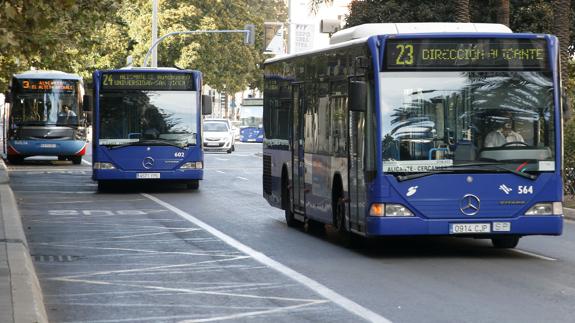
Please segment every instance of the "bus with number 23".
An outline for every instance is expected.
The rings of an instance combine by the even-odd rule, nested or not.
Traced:
[[[288,226],[306,225],[324,228],[326,224],[331,225],[351,243],[362,237],[406,236],[430,235],[489,239],[496,248],[515,248],[521,237],[531,235],[561,235],[563,225],[562,194],[562,103],[557,38],[551,35],[514,33],[505,26],[493,24],[398,23],[394,24],[367,24],[346,29],[334,34],[328,47],[267,60],[265,64],[264,97],[263,195],[271,205],[283,209]]]

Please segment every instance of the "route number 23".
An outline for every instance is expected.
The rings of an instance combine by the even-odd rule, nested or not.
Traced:
[[[398,65],[412,65],[414,62],[414,49],[413,45],[409,44],[399,44],[395,46],[397,47],[396,48],[399,52],[397,56],[396,63]]]

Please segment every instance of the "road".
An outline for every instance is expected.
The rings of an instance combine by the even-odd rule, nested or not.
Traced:
[[[96,193],[96,185],[91,181],[89,163],[78,165],[55,161],[35,160],[19,166],[10,166],[11,185],[17,198],[51,322],[204,322],[225,320],[259,322],[354,322],[359,321],[430,322],[572,322],[572,310],[575,305],[575,224],[567,220],[562,237],[526,237],[515,250],[493,250],[489,241],[440,238],[401,238],[372,241],[361,250],[346,249],[330,228],[324,236],[286,227],[282,211],[269,207],[261,195],[261,144],[240,144],[232,154],[207,154],[205,178],[198,191],[188,191],[183,186],[123,187],[107,194]]]

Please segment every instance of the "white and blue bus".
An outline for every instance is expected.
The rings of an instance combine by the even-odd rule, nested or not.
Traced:
[[[93,73],[94,95],[93,157],[93,180],[98,181],[98,189],[105,189],[120,181],[173,181],[186,183],[190,189],[199,189],[199,181],[203,179],[203,163],[204,159],[201,134],[202,115],[211,113],[211,98],[202,96],[202,75],[199,71],[170,68],[130,68],[126,69],[97,71]]]
[[[10,84],[10,89],[6,92],[5,101],[4,135],[3,150],[9,162],[15,164],[22,163],[25,158],[33,156],[57,156],[59,160],[70,160],[75,164],[80,164],[86,151],[87,141],[87,120],[85,111],[90,109],[88,105],[84,106],[84,91],[82,78],[78,75],[57,71],[34,70],[13,75]]]
[[[260,143],[263,142],[264,131],[263,130],[263,98],[244,98],[240,108],[239,121],[240,119],[240,127],[239,140],[242,142],[256,142]]]
[[[563,225],[562,196],[562,105],[557,38],[551,35],[512,33],[506,26],[491,24],[449,24],[417,23],[413,24],[367,24],[343,30],[335,34],[327,48],[272,59],[265,61],[263,172],[263,195],[271,205],[285,210],[286,224],[333,225],[345,238],[362,237],[437,235],[490,239],[496,248],[514,248],[521,237],[529,235],[561,235]]]

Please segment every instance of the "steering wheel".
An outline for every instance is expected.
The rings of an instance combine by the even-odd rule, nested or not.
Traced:
[[[515,141],[511,142],[508,142],[502,145],[501,147],[505,147],[517,145],[522,146],[530,146],[526,143],[521,141]]]

